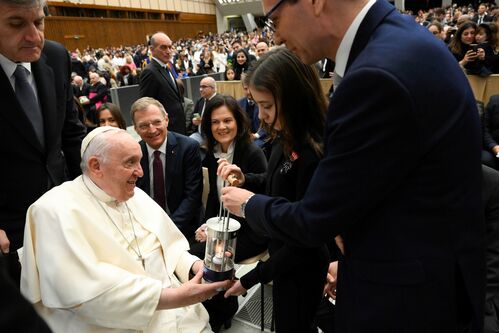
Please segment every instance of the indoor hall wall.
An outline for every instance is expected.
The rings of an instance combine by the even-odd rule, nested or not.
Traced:
[[[208,15],[185,13],[180,13],[178,22],[168,22],[157,20],[116,19],[96,18],[70,17],[50,16],[45,19],[45,38],[61,42],[68,50],[83,49],[89,46],[94,48],[125,45],[146,44],[146,36],[158,31],[163,31],[168,34],[173,41],[182,38],[193,38],[201,31],[206,34],[210,32],[216,33],[217,29],[215,15]]]
[[[215,15],[216,7],[213,0],[69,0],[71,1],[63,0],[53,0],[49,3],[56,3],[69,2],[77,4],[88,5],[108,6],[117,7],[136,8],[158,10],[174,11]]]

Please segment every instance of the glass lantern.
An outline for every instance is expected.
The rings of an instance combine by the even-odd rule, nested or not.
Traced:
[[[230,218],[227,213],[227,216],[214,217],[207,220],[206,234],[207,234],[205,255],[203,277],[204,281],[209,282],[213,282],[222,281],[233,278],[234,274],[234,261],[236,245],[237,233],[240,228],[240,224],[237,220]]]

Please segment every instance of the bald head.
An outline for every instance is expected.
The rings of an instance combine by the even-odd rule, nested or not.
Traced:
[[[203,98],[207,99],[211,97],[217,90],[216,81],[211,77],[206,77],[201,80],[200,85],[200,94]]]
[[[256,52],[258,57],[262,57],[261,56],[269,51],[269,47],[268,47],[267,43],[263,42],[258,42],[256,46]]]

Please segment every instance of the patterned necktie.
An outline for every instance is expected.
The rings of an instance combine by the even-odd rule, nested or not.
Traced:
[[[15,81],[15,91],[17,98],[34,129],[37,137],[43,148],[45,143],[44,138],[44,129],[43,120],[39,104],[33,89],[28,80],[28,70],[21,65],[18,65],[14,73]]]
[[[203,99],[203,106],[200,114],[202,118],[206,105],[207,101],[206,99]],[[201,125],[202,124],[198,125],[198,132],[201,133],[202,133],[202,129]]]
[[[176,84],[175,79],[168,63],[165,67],[166,73],[167,71],[167,76],[170,80],[170,82],[173,86],[176,91],[177,91],[177,87]]]
[[[154,151],[153,170],[153,178],[154,196],[154,200],[166,211],[165,187],[163,172],[163,164],[160,158],[161,152],[157,150]]]

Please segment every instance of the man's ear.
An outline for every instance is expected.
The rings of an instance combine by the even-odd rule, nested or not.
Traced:
[[[318,17],[323,11],[326,4],[327,0],[309,0],[310,3],[313,7],[313,12],[316,17]]]
[[[88,171],[92,174],[96,176],[100,176],[102,173],[101,167],[101,163],[100,162],[96,156],[91,156],[88,161],[87,164]]]

